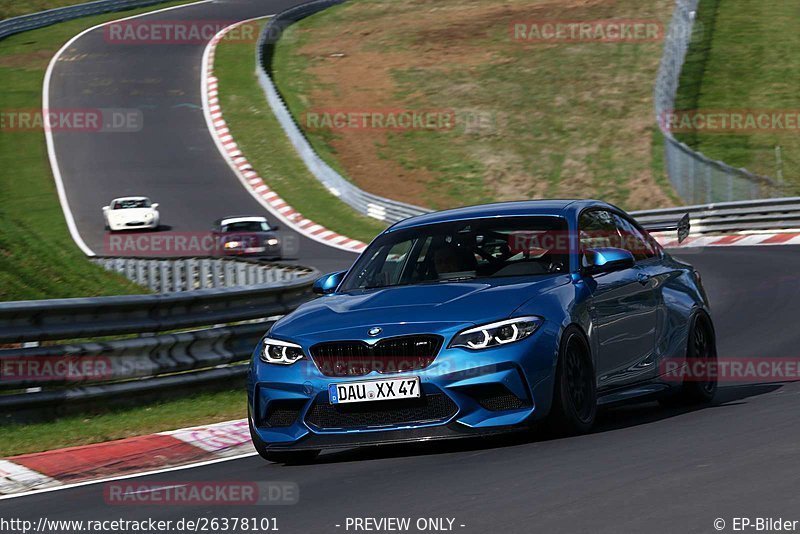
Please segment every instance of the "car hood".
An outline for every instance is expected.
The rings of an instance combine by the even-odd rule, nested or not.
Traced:
[[[384,329],[381,337],[426,332],[444,332],[453,327],[491,322],[507,317],[528,300],[569,282],[569,275],[559,274],[525,281],[513,278],[394,287],[325,296],[305,304],[276,323],[271,330],[271,335],[299,342],[305,341],[310,343],[335,339],[363,339],[370,327],[379,326]]]
[[[131,208],[127,209],[111,210],[108,211],[110,219],[119,220],[140,220],[147,214],[153,214],[154,210],[151,208]]]

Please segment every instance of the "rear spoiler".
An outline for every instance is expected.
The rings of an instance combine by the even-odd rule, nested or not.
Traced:
[[[649,232],[660,232],[677,231],[678,237],[678,242],[681,243],[689,236],[691,227],[689,214],[687,213],[679,221],[657,221],[642,224],[642,227]]]

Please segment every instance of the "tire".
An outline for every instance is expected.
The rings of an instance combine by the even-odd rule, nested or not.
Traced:
[[[702,360],[709,362],[708,368],[714,368],[711,364],[717,362],[716,342],[714,330],[710,319],[705,313],[696,313],[691,320],[687,348],[687,361]],[[686,405],[707,404],[713,401],[717,388],[717,380],[715,376],[706,381],[686,380],[672,392],[660,400],[661,404],[668,407]]]
[[[278,451],[270,451],[265,443],[258,435],[255,431],[252,424],[252,420],[248,417],[251,439],[256,450],[263,459],[270,462],[294,465],[310,463],[316,459],[320,452],[319,450]]]
[[[568,327],[562,336],[556,369],[553,405],[547,421],[547,427],[559,434],[573,435],[587,433],[593,427],[597,412],[596,380],[589,347],[586,339],[577,327]]]

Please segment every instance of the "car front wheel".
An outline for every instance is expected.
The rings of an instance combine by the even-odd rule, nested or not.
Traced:
[[[596,418],[597,406],[596,385],[590,350],[585,338],[577,328],[569,327],[562,337],[556,372],[553,405],[549,418],[549,426],[558,433],[574,434],[587,433],[592,427]]]

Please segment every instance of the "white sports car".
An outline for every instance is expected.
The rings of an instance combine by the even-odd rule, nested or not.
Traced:
[[[109,205],[102,208],[106,229],[112,231],[116,231],[140,229],[157,229],[159,226],[159,213],[157,209],[159,205],[156,203],[151,203],[150,199],[146,197],[121,197],[113,200]]]

